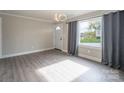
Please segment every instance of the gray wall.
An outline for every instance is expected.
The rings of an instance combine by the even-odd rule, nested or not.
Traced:
[[[5,55],[9,55],[17,53],[27,52],[29,51],[40,50],[49,48],[53,48],[53,25],[52,23],[48,23],[34,20],[28,19],[23,18],[19,17],[4,15],[0,14],[0,16],[2,19],[2,48],[3,46],[2,50],[2,54],[3,56]]]
[[[68,47],[68,24],[64,23],[63,24],[63,49],[66,53],[68,49],[67,45]]]

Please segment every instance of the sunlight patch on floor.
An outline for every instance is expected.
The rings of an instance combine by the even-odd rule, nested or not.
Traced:
[[[66,82],[71,81],[77,78],[84,73],[86,73],[89,69],[88,67],[84,66],[70,60],[66,60],[62,61],[52,65],[39,69],[38,68],[38,73],[39,71],[41,75],[42,74],[48,81],[55,82]]]

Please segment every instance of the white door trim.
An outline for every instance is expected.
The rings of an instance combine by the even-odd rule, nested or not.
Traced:
[[[2,18],[0,16],[0,58],[2,58]]]

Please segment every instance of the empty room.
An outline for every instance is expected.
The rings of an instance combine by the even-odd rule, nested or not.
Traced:
[[[124,82],[124,50],[123,48],[124,46],[123,42],[124,38],[124,11],[122,10],[62,10],[0,10],[0,82]]]

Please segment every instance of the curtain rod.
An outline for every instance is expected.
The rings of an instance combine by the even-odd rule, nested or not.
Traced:
[[[84,17],[81,18],[73,19],[69,21],[65,22],[68,24],[70,22],[77,21],[81,21],[90,19],[94,18],[101,17],[104,15],[111,13],[114,13],[118,11],[116,10],[110,12],[99,14],[94,16],[86,17],[82,18]]]
[[[100,16],[95,16],[86,18],[76,19],[77,20],[67,21],[66,24],[68,24],[70,22],[78,21],[82,21],[94,18],[101,17],[104,15],[98,15]]]

